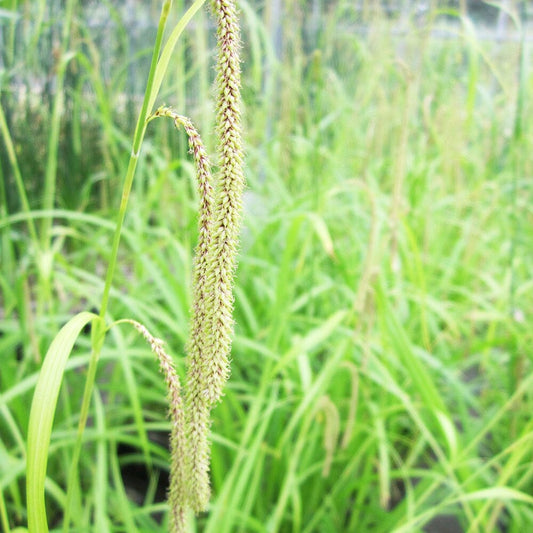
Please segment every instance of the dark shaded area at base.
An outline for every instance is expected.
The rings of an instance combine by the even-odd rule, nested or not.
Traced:
[[[464,530],[459,522],[455,516],[451,515],[442,515],[434,518],[423,528],[423,531],[427,533],[464,533]]]
[[[121,466],[121,472],[125,489],[130,500],[134,501],[138,505],[142,505],[148,490],[150,474],[144,464],[140,463],[128,463]],[[153,503],[164,502],[167,498],[167,492],[169,484],[169,476],[168,471],[162,470],[154,466],[153,471],[158,477]],[[164,433],[149,432],[149,437],[151,441],[168,447],[168,436]],[[119,457],[126,457],[131,454],[139,454],[139,449],[124,444],[120,444],[117,451]],[[152,516],[156,522],[161,523],[163,517],[162,513],[154,513]]]

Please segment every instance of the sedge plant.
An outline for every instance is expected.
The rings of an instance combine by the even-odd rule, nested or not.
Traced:
[[[44,497],[47,457],[54,415],[67,360],[80,333],[88,323],[92,323],[91,334],[92,350],[81,408],[76,441],[69,476],[63,528],[68,532],[73,497],[70,487],[75,483],[82,442],[82,436],[87,420],[99,356],[107,333],[112,326],[129,322],[147,341],[158,358],[168,389],[169,412],[171,420],[171,457],[169,498],[171,532],[180,532],[186,529],[189,511],[199,512],[206,509],[210,496],[209,471],[209,441],[210,411],[219,400],[229,373],[229,356],[232,332],[233,286],[244,180],[241,132],[240,93],[239,25],[234,0],[213,0],[212,6],[217,28],[216,124],[218,140],[218,175],[213,179],[209,158],[200,137],[191,120],[164,106],[152,111],[173,50],[183,29],[206,0],[196,0],[173,30],[163,47],[163,35],[173,1],[164,0],[144,99],[137,123],[120,205],[99,315],[83,311],[70,319],[55,337],[46,355],[35,390],[30,416],[28,435],[27,488],[28,526],[30,532],[48,532]],[[122,229],[139,154],[148,123],[158,117],[169,117],[187,133],[191,152],[195,162],[200,200],[199,219],[199,233],[193,278],[193,304],[187,353],[188,371],[186,392],[182,388],[171,358],[165,351],[163,341],[152,336],[143,324],[131,319],[121,319],[109,325],[105,322]]]

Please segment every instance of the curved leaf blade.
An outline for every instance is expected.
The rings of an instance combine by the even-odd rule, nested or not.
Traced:
[[[28,431],[27,460],[27,472],[26,487],[27,493],[28,527],[30,532],[44,533],[48,531],[45,506],[44,489],[49,446],[53,421],[60,389],[67,361],[76,340],[84,326],[92,320],[101,320],[97,315],[87,312],[80,312],[65,324],[53,340],[45,357],[36,386],[31,407]]]

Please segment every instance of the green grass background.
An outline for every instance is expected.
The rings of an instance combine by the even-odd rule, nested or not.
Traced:
[[[433,5],[424,16],[388,17],[375,3],[340,0],[322,4],[318,20],[304,1],[284,2],[281,23],[271,3],[240,2],[243,28],[243,89],[248,187],[235,295],[235,330],[231,377],[223,401],[213,412],[212,497],[210,510],[191,523],[191,532],[422,532],[436,515],[454,515],[464,531],[528,531],[533,523],[532,403],[533,223],[530,43],[520,41],[525,29],[518,18],[509,19],[505,41],[486,39],[485,26]],[[98,309],[133,131],[148,70],[160,2],[145,3],[137,15],[147,23],[133,37],[127,14],[120,3],[102,2],[100,8],[112,25],[106,36],[90,19],[92,3],[11,0],[2,3],[0,248],[0,523],[6,532],[26,524],[25,470],[29,408],[44,354],[61,326],[77,311]],[[168,465],[165,385],[150,349],[128,328],[113,328],[103,348],[74,494],[73,531],[165,531],[167,518],[164,494]],[[132,317],[165,341],[183,377],[197,208],[194,171],[184,134],[163,121],[152,122],[143,145],[126,220],[108,313],[109,320]],[[206,9],[197,14],[177,48],[159,101],[192,118],[213,153],[212,78],[213,29]],[[84,334],[69,360],[53,427],[46,482],[49,526],[60,530],[90,348],[89,333]],[[171,17],[177,22],[186,5],[175,1]]]

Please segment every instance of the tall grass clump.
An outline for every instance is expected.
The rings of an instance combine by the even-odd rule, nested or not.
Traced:
[[[70,472],[63,524],[66,531],[70,524],[73,493],[84,429],[87,421],[90,399],[93,393],[97,365],[108,327],[105,322],[123,222],[146,127],[150,119],[162,116],[171,117],[177,126],[182,125],[188,135],[190,147],[196,164],[200,205],[199,234],[194,271],[192,316],[188,355],[187,399],[184,404],[178,375],[160,340],[152,336],[143,324],[129,320],[148,342],[157,356],[168,387],[169,410],[172,426],[170,443],[171,457],[169,500],[171,531],[186,531],[188,508],[198,512],[205,510],[209,500],[209,448],[208,441],[210,410],[219,399],[229,374],[229,353],[231,340],[233,298],[232,294],[243,187],[240,92],[239,27],[234,3],[230,0],[213,2],[217,31],[217,133],[219,140],[219,174],[215,184],[211,175],[209,159],[199,135],[190,120],[165,107],[151,112],[173,49],[185,25],[204,2],[196,1],[174,29],[163,49],[163,37],[172,2],[168,0],[163,3],[145,96],[135,131],[131,155],[125,181],[99,315],[83,311],[67,322],[55,338],[46,355],[36,388],[29,419],[27,485],[28,527],[30,531],[48,531],[44,500],[46,466],[53,418],[66,364],[76,339],[87,323],[92,322],[91,344],[92,349]]]
[[[189,530],[216,532],[524,532],[533,524],[531,316],[533,167],[527,154],[532,152],[530,43],[522,38],[532,22],[514,11],[513,5],[437,2],[417,11],[411,2],[242,0],[242,116],[245,131],[247,190],[234,299],[212,281],[225,265],[228,275],[235,265],[221,256],[229,234],[220,206],[235,206],[233,192],[224,203],[223,155],[215,155],[209,50],[215,42],[214,19],[195,2],[198,11],[181,35],[175,32],[185,1],[174,1],[163,33],[149,101],[136,134],[134,176],[117,247],[114,183],[127,174],[127,161],[116,155],[130,150],[131,111],[142,107],[145,80],[135,80],[135,72],[147,72],[151,62],[144,45],[157,36],[157,26],[136,26],[120,2],[103,12],[117,24],[110,29],[117,39],[100,48],[99,26],[83,22],[83,10],[104,2],[75,4],[67,55],[74,52],[65,80],[65,106],[78,123],[59,140],[82,140],[95,123],[109,155],[98,157],[78,202],[65,203],[60,160],[54,210],[44,212],[27,155],[32,152],[45,170],[47,142],[23,144],[17,126],[23,118],[4,108],[7,128],[1,128],[9,200],[0,214],[0,527],[7,531],[26,525],[28,510],[46,494],[46,519],[51,530],[158,532],[187,522]],[[52,217],[52,303],[40,304],[30,225],[33,222],[38,247],[42,217]],[[42,33],[61,26],[48,19],[47,7],[61,2],[20,2],[35,18],[0,19],[1,25],[32,30],[43,15]],[[46,470],[28,457],[28,406],[33,396],[51,398],[59,386],[55,410],[43,402],[42,418],[32,411],[32,451],[47,450]],[[232,342],[231,380],[223,388],[224,401],[217,403],[228,360],[206,365],[204,356],[216,349],[223,355],[230,335]],[[30,463],[39,477],[38,499],[26,501],[25,474]],[[17,66],[7,76],[29,75],[22,47],[10,54]],[[160,3],[137,3],[141,16],[158,20]],[[117,254],[111,283],[105,288],[105,266]],[[224,323],[213,328],[214,312],[225,301]],[[48,106],[40,110],[45,127],[52,118],[53,92]],[[44,440],[53,414],[48,448],[33,438],[42,434]],[[18,164],[27,208],[14,179]],[[476,19],[474,9],[486,4],[486,19]],[[44,390],[38,372],[55,377]],[[3,98],[15,98],[2,76]],[[102,292],[108,293],[105,313],[100,317]],[[231,90],[226,93],[226,115],[232,108]],[[46,38],[29,38],[47,51]],[[62,356],[43,358],[48,346]],[[72,87],[73,66],[81,77]]]

